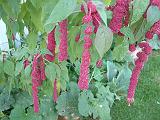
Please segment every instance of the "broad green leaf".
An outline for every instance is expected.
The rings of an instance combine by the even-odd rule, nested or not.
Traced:
[[[107,26],[107,15],[105,7],[105,5],[101,2],[97,0],[95,0],[92,2],[96,5],[97,9],[98,12],[101,18],[105,24],[106,28]]]
[[[35,49],[37,44],[38,36],[36,33],[32,32],[27,36],[27,42],[29,49],[34,50]]]
[[[160,49],[160,41],[158,37],[158,35],[154,35],[152,40],[149,41],[149,43],[153,50],[154,49],[156,50]]]
[[[142,0],[144,1],[140,0],[134,0],[133,3],[133,12],[132,21],[131,19],[132,24],[138,21],[142,16],[146,10],[150,2],[150,0]]]
[[[66,90],[66,83],[69,82],[68,70],[66,66],[66,65],[67,64],[62,62],[60,66],[61,71],[60,72],[60,78],[61,88],[62,90]]]
[[[33,107],[30,107],[27,109],[26,120],[43,120],[42,115],[40,113],[36,113],[33,111]],[[25,120],[24,117],[23,120]],[[18,120],[17,118],[16,120]]]
[[[44,4],[43,2],[42,13],[42,19],[43,23],[47,20],[48,16],[51,16],[49,15],[53,12],[52,11],[59,0],[53,0],[55,1],[51,0],[46,0]],[[35,1],[36,1],[37,0],[35,0]]]
[[[73,94],[69,92],[62,92],[60,96],[59,95],[57,103],[56,108],[58,112],[58,114],[62,115],[63,116],[71,116],[73,114],[77,115],[79,113],[78,110],[78,94],[80,93]]]
[[[4,72],[9,75],[12,76],[14,75],[14,63],[12,61],[6,60],[4,63]]]
[[[86,96],[84,92],[83,91],[79,97],[78,102],[79,100],[78,104],[78,108],[79,112],[82,116],[88,117],[89,115],[90,108],[88,98],[87,94]]]
[[[110,61],[107,61],[107,77],[109,81],[110,81],[114,80],[112,79],[116,77],[118,71],[114,63]]]
[[[95,67],[93,72],[92,75],[93,73],[93,78],[97,80],[98,81],[100,81],[104,78],[102,73],[101,73],[100,69],[99,69],[96,67]]]
[[[3,66],[3,62],[1,60],[0,62],[0,66],[1,70],[0,68],[0,75],[3,71],[3,68],[2,70]]]
[[[43,97],[41,100],[41,104],[40,105],[41,109],[40,112],[43,116],[45,120],[57,120],[58,118],[58,114],[56,113],[54,104],[53,99],[52,97]]]
[[[43,33],[43,26],[41,18],[42,19],[41,17],[42,13],[42,9],[41,8],[37,9],[33,7],[31,6],[33,5],[29,5],[28,9],[30,13],[31,17],[31,20],[35,26],[37,31],[42,31]]]
[[[26,116],[25,109],[20,105],[15,107],[14,108],[11,112],[10,116],[10,120],[26,120]]]
[[[124,43],[120,45],[115,47],[112,54],[113,56],[112,55],[113,59],[114,60],[115,60],[119,62],[123,60],[127,54],[128,50],[128,44],[127,44]]]
[[[107,28],[103,25],[100,25],[96,35],[95,42],[95,46],[101,58],[102,58],[105,53],[109,50],[112,44],[113,40],[113,34],[111,30],[109,29],[111,28]]]
[[[54,80],[50,81],[49,80],[45,80],[44,82],[43,80],[43,83],[41,87],[42,94],[45,96],[53,96],[53,88]]]
[[[3,111],[7,110],[11,108],[11,105],[13,105],[15,101],[15,100],[12,95],[9,94],[9,91],[5,90],[3,90],[3,91],[0,95],[0,112]]]
[[[77,1],[75,0],[59,0],[59,1],[54,8],[52,12],[48,18],[45,24],[45,25],[53,23],[56,23],[61,21],[65,19],[71,14],[73,13],[76,7],[76,5]]]
[[[134,35],[132,31],[129,27],[123,27],[121,30],[121,31],[125,36],[125,37],[129,38],[129,42],[134,43],[135,41]]]
[[[111,107],[113,105],[114,101],[114,93],[110,92],[109,86],[106,87],[100,84],[101,85],[98,85],[96,86],[98,90],[97,94],[95,95],[97,96],[99,100],[107,100],[108,101],[108,105]]]
[[[13,13],[16,13],[14,14],[18,15],[21,9],[20,8],[20,0],[13,0],[15,1],[11,0],[7,0],[8,4],[11,6]]]
[[[109,104],[107,100],[104,100],[104,101],[98,104],[95,109],[96,109],[100,118],[100,120],[111,120],[110,109]]]
[[[151,26],[160,19],[160,11],[158,7],[156,6],[150,6],[147,12],[147,22],[149,22]]]
[[[130,80],[130,79],[132,72],[128,67],[128,65],[127,63],[124,67],[119,73],[116,82],[117,80],[117,85],[119,90],[125,92],[126,94],[127,91]]]
[[[32,98],[33,97],[28,94],[30,93],[24,92],[20,92],[18,93],[14,96],[16,100],[14,107],[15,106],[20,106],[24,109],[28,107],[33,104]]]
[[[45,68],[45,70],[46,76],[49,80],[54,81],[56,77],[56,73],[55,64],[53,63],[49,63]]]
[[[19,61],[16,63],[15,72],[15,76],[19,75],[21,72],[23,68],[23,61]]]
[[[43,0],[37,0],[39,1],[35,0],[30,0],[32,4],[35,8],[40,8],[42,6],[43,2]]]

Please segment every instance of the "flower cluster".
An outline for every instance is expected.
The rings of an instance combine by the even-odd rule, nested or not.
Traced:
[[[135,44],[130,44],[129,47],[129,51],[133,52],[137,49],[136,48]]]
[[[67,20],[62,20],[64,21],[59,22],[60,30],[59,28],[60,36],[60,40],[59,51],[58,58],[60,62],[61,62],[68,59],[68,34],[67,27],[68,25]]]
[[[78,85],[81,90],[88,89],[89,73],[90,58],[91,56],[90,57],[90,52],[89,50],[92,44],[92,41],[90,37],[91,37],[92,31],[93,33],[92,26],[89,24],[93,21],[92,17],[93,19],[92,15],[95,14],[96,14],[97,10],[96,11],[96,7],[90,0],[87,4],[88,9],[88,13],[85,13],[87,14],[83,17],[82,22],[87,26],[85,30],[84,31],[84,43],[85,41],[83,49],[81,64],[80,67],[80,74],[79,78]]]
[[[137,57],[139,58],[135,61],[135,66],[132,72],[131,79],[130,77],[130,82],[128,90],[128,94],[127,99],[129,105],[134,102],[134,96],[136,88],[138,81],[139,76],[141,71],[143,68],[144,64],[148,59],[149,54],[151,54],[152,50],[152,49],[148,43],[146,42],[142,42],[138,44],[140,45],[139,46],[142,50],[142,51],[137,53]]]
[[[150,0],[150,4],[154,6],[157,6],[160,10],[160,0]]]
[[[81,61],[80,71],[80,75],[79,78],[78,85],[81,90],[88,89],[88,86],[89,82],[88,84],[89,78],[89,72],[90,58],[90,54],[89,49],[84,49],[82,56],[82,61],[81,59],[82,63]]]
[[[91,21],[92,21],[94,28],[94,33],[96,33],[100,24],[101,20],[101,18],[97,10],[96,5],[93,4],[92,0],[88,1],[90,2],[87,2],[87,7],[89,12],[87,12],[91,15],[86,15],[86,18],[89,17],[88,20]],[[81,7],[81,11],[84,12],[85,12],[83,4]],[[84,21],[83,22],[84,24]]]
[[[145,34],[146,38],[150,40],[151,39],[152,39],[154,34],[157,34],[159,37],[160,39],[160,20],[155,23],[154,24],[146,34],[146,36]]]
[[[113,11],[113,16],[109,25],[109,26],[114,33],[119,33],[121,28],[122,28],[123,22],[123,18],[124,20],[124,25],[127,26],[128,26],[129,18],[129,6],[130,0],[117,0],[116,3],[116,5],[111,7],[110,9]]]
[[[47,49],[54,55],[46,54],[45,56],[47,60],[51,62],[54,61],[55,55],[55,49],[56,45],[55,38],[55,27],[48,35]]]
[[[36,54],[34,57],[32,67],[32,74],[31,72],[32,80],[32,92],[34,107],[34,112],[39,112],[39,108],[38,95],[38,88],[42,83],[43,79],[44,81],[46,77],[45,76],[45,71],[43,58],[40,54]]]

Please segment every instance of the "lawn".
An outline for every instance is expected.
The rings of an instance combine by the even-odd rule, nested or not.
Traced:
[[[154,53],[154,55],[150,56],[148,63],[146,64],[140,76],[139,83],[137,87],[134,104],[129,107],[127,104],[125,99],[115,102],[115,103],[111,111],[112,117],[113,120],[160,120],[160,54]]]

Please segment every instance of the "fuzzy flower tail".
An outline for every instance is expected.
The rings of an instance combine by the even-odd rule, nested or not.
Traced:
[[[121,27],[122,29],[123,22],[123,18],[125,18],[125,23],[124,23],[126,27],[128,24],[129,14],[128,9],[129,11],[129,4],[130,0],[117,0],[116,3],[116,4],[113,9],[113,16],[109,25],[110,29],[115,33],[121,32],[120,31]]]
[[[45,70],[45,65],[44,60],[42,56],[40,56],[39,59],[39,64],[41,75],[41,79],[42,81],[46,79]]]
[[[150,29],[146,34],[146,38],[150,40],[151,39],[152,39],[154,34],[157,34],[160,39],[160,20],[155,23],[153,25]]]
[[[63,21],[59,23],[60,28],[59,33],[60,31],[60,40],[59,51],[58,58],[60,62],[61,62],[68,59],[68,39],[67,24],[67,20],[63,20]]]
[[[88,88],[89,76],[89,72],[90,58],[90,53],[88,49],[85,49],[83,52],[81,65],[80,68],[80,74],[79,78],[78,85],[81,90],[87,90]]]
[[[139,46],[142,50],[142,52],[137,53],[137,57],[139,58],[135,61],[135,66],[132,72],[131,79],[130,77],[130,82],[128,90],[127,100],[129,105],[134,102],[134,98],[136,87],[138,83],[138,79],[141,71],[143,68],[144,64],[148,59],[149,54],[153,53],[152,52],[152,49],[147,42],[141,42],[139,45]]]
[[[55,53],[56,42],[55,41],[55,27],[48,35],[47,48],[53,55],[47,54],[45,56],[47,60],[51,62],[54,61]]]
[[[32,80],[32,92],[34,107],[34,112],[39,112],[39,108],[38,95],[38,87],[41,83],[40,84],[41,78],[41,71],[40,73],[38,62],[39,54],[36,54],[34,57],[32,67],[32,74],[31,72]]]

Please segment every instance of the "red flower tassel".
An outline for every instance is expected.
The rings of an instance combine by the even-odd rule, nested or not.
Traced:
[[[135,66],[132,72],[131,79],[130,77],[130,82],[128,90],[127,100],[129,105],[134,102],[134,98],[136,87],[138,83],[138,79],[141,71],[143,68],[144,64],[148,59],[149,54],[151,54],[152,50],[152,49],[147,42],[143,42],[139,44],[139,47],[142,48],[142,52],[137,53],[137,57],[139,58],[135,61]]]
[[[44,81],[46,77],[45,74],[45,69],[43,57],[39,54],[36,54],[34,57],[32,67],[32,74],[31,72],[32,80],[32,92],[33,100],[34,108],[34,112],[39,112],[39,108],[38,95],[38,88],[42,83],[43,79]]]
[[[60,31],[60,40],[59,51],[58,58],[60,62],[61,62],[68,59],[68,40],[67,25],[67,20],[63,20],[63,21],[59,23],[60,28],[59,33]]]
[[[39,108],[38,95],[38,87],[40,84],[41,79],[40,75],[41,77],[41,72],[40,72],[38,64],[38,60],[39,54],[36,54],[34,57],[33,61],[32,70],[32,75],[31,73],[32,77],[32,92],[33,100],[34,108],[34,112],[39,112]]]
[[[88,88],[89,75],[89,71],[90,59],[90,53],[88,49],[85,49],[83,52],[82,58],[81,62],[82,60],[80,67],[80,74],[79,78],[78,85],[81,90],[87,90]]]
[[[41,80],[45,80],[46,79],[45,70],[45,64],[42,56],[40,56],[39,59],[39,63],[41,75]]]
[[[126,27],[128,25],[129,15],[129,11],[128,13],[129,9],[129,4],[130,0],[117,0],[116,3],[116,4],[113,9],[113,18],[112,18],[110,23],[109,26],[111,30],[115,33],[121,32],[120,31],[121,27],[122,29],[123,22],[123,18],[125,18],[125,23],[124,23]]]
[[[54,55],[46,54],[45,56],[47,60],[51,62],[54,61],[55,53],[56,42],[55,39],[55,27],[48,35],[47,49]]]

